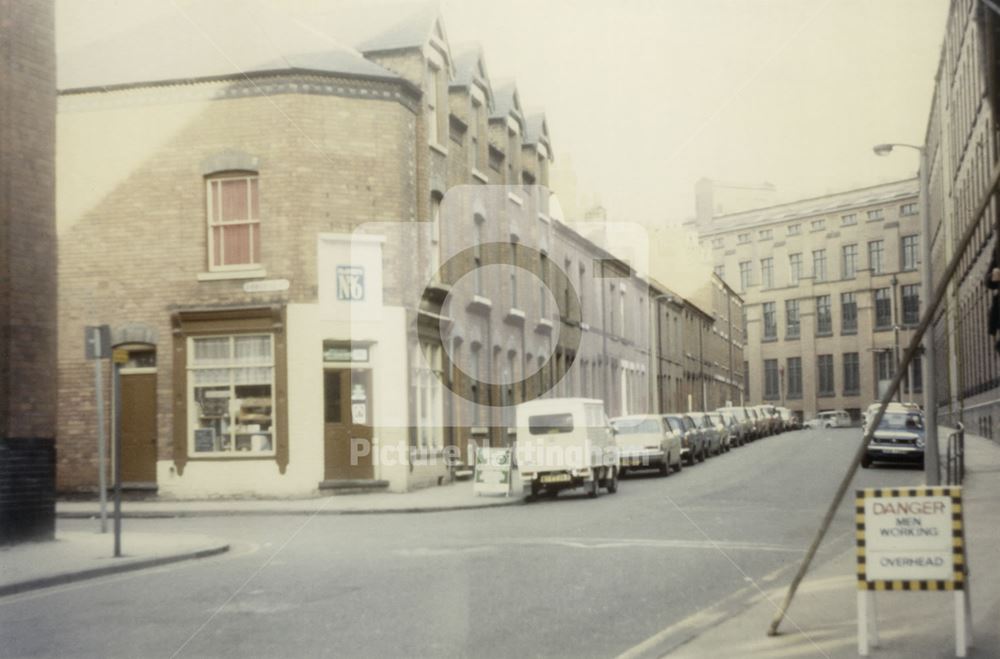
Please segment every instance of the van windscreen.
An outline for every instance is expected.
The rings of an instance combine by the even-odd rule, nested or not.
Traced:
[[[562,413],[560,414],[554,414],[530,416],[528,420],[529,430],[530,434],[537,435],[567,433],[572,432],[574,428],[572,413]]]

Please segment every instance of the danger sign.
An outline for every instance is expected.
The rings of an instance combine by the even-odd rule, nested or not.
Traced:
[[[922,487],[902,489],[870,489],[858,491],[856,500],[859,588],[881,590],[941,590],[962,589],[964,585],[964,545],[960,488]]]

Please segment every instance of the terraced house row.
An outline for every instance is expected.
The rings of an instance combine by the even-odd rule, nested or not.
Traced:
[[[122,370],[122,466],[127,484],[169,496],[308,494],[326,488],[384,487],[399,491],[447,482],[454,474],[444,449],[454,446],[460,463],[469,461],[469,443],[505,445],[512,441],[510,405],[541,394],[601,397],[609,415],[714,406],[742,399],[742,300],[717,277],[707,278],[699,295],[687,300],[646,276],[602,239],[598,224],[565,218],[548,186],[554,150],[545,114],[526,112],[515,84],[492,81],[479,47],[452,47],[437,8],[418,6],[407,15],[377,20],[362,4],[298,20],[260,6],[224,1],[185,3],[176,13],[61,57],[58,112],[59,346],[58,484],[61,490],[91,490],[97,482],[96,416],[92,364],[84,359],[84,325],[108,324],[129,358]]]

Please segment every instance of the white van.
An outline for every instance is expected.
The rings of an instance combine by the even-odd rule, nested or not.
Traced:
[[[515,453],[520,474],[525,482],[529,482],[533,498],[543,491],[555,493],[563,489],[583,487],[591,497],[596,497],[603,486],[609,493],[616,493],[620,468],[618,451],[601,400],[578,398],[555,398],[551,399],[538,399],[520,404],[516,408],[516,438]]]

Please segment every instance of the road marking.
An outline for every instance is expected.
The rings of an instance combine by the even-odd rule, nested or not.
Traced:
[[[803,554],[802,549],[781,545],[754,543],[718,541],[600,538],[556,537],[552,538],[503,539],[466,545],[430,547],[410,547],[394,550],[394,554],[407,557],[420,557],[451,556],[462,554],[494,553],[502,546],[545,546],[587,550],[654,549],[674,549],[687,550],[724,549],[736,551],[771,552],[798,554]]]

